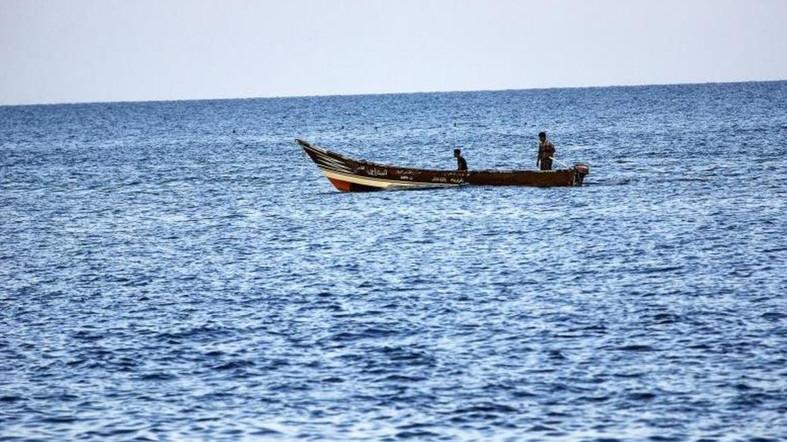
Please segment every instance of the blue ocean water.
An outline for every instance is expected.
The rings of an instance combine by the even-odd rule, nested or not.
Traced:
[[[332,97],[0,107],[0,439],[95,440],[265,439],[362,440],[787,440],[787,82]],[[591,164],[585,188],[474,188],[346,194],[336,192],[292,141],[297,137],[364,159],[399,165],[453,168],[452,147],[461,146],[471,168],[535,168],[536,133],[548,130],[561,161]]]

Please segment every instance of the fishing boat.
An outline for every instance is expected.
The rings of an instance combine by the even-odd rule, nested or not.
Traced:
[[[589,172],[589,166],[581,163],[563,169],[546,171],[524,170],[472,170],[468,171],[419,169],[386,165],[354,159],[319,147],[301,139],[295,139],[336,189],[343,192],[403,189],[422,189],[440,187],[451,187],[465,185],[553,187],[557,186],[582,186],[585,177]]]

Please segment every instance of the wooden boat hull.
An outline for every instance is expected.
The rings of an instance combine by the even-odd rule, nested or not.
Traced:
[[[336,189],[344,192],[359,191],[370,191],[390,189],[421,189],[441,187],[451,187],[465,185],[517,186],[551,187],[556,186],[581,186],[585,175],[590,171],[587,165],[577,165],[572,168],[549,171],[512,171],[490,170],[468,171],[419,169],[383,165],[354,159],[320,148],[300,139],[296,140]]]

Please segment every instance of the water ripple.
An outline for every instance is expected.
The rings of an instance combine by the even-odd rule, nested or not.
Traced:
[[[183,102],[0,107],[0,239],[0,440],[140,439],[511,440],[745,440],[787,440],[787,306],[784,289],[787,260],[786,182],[778,172],[787,166],[786,82],[771,83]],[[296,134],[361,158],[426,167],[452,167],[451,147],[461,145],[473,168],[532,167],[536,128],[547,128],[565,161],[587,161],[594,169],[580,189],[466,188],[419,192],[337,194],[292,142]]]

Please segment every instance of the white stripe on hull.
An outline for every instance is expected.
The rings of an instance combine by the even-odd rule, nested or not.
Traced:
[[[319,163],[327,168],[332,168],[344,172],[351,173],[351,170],[343,163],[328,157],[323,156],[318,159]]]
[[[413,187],[422,187],[426,188],[431,187],[447,187],[458,186],[461,184],[443,183],[411,182],[400,180],[395,180],[367,177],[362,177],[357,175],[345,174],[327,170],[320,168],[326,177],[343,181],[371,187],[382,188]]]

